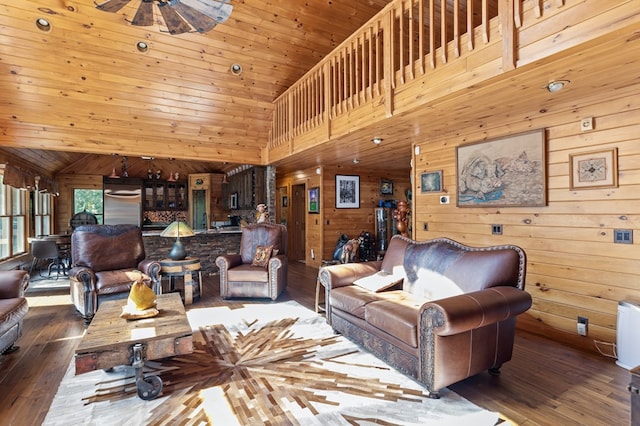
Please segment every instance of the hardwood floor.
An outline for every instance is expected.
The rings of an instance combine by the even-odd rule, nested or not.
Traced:
[[[631,378],[628,371],[615,365],[612,359],[581,351],[526,332],[518,331],[512,360],[504,365],[500,377],[481,374],[454,385],[449,388],[480,406],[500,413],[503,419],[522,425],[629,425],[629,394],[626,388]],[[67,290],[48,290],[28,293],[30,310],[25,320],[23,337],[19,340],[20,350],[0,357],[0,425],[37,425],[42,423],[84,329],[83,322],[73,309]],[[297,262],[290,262],[288,288],[281,298],[293,299],[310,309],[314,309],[317,270]],[[206,306],[219,300],[218,277],[212,276],[204,279],[203,297],[190,307]]]

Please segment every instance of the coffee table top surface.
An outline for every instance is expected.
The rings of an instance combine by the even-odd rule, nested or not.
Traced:
[[[112,349],[125,345],[130,345],[134,343],[144,343],[169,338],[176,338],[187,335],[191,335],[192,331],[185,312],[184,306],[178,293],[171,293],[157,296],[157,308],[160,312],[156,317],[134,320],[127,320],[119,317],[123,308],[127,303],[126,299],[107,301],[102,303],[87,330],[76,350],[76,354]]]

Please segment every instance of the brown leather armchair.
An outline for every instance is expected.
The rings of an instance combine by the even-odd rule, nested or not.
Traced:
[[[141,229],[136,225],[85,225],[75,228],[71,238],[71,251],[72,267],[69,273],[71,298],[76,308],[88,324],[95,314],[100,304],[106,300],[127,298],[132,284],[142,273],[144,282],[152,288],[157,294],[161,294],[160,283],[160,262],[146,259]]]
[[[217,256],[216,264],[220,270],[220,294],[223,299],[249,297],[277,299],[287,285],[288,260],[286,255],[287,247],[287,229],[285,225],[268,223],[246,225],[242,230],[240,253]],[[273,252],[266,267],[252,265],[258,246],[273,246]]]
[[[4,354],[12,352],[19,348],[13,345],[21,335],[23,319],[26,315],[28,311],[28,304],[24,294],[28,286],[30,277],[26,271],[14,270],[9,271],[0,271],[0,353]]]

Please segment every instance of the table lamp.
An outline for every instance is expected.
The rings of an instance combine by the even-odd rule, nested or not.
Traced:
[[[160,237],[175,237],[176,239],[168,256],[171,260],[184,260],[186,257],[186,252],[180,239],[180,237],[185,237],[194,236],[195,234],[189,225],[184,222],[178,221],[174,221],[161,232]]]

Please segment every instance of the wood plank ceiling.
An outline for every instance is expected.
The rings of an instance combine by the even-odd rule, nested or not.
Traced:
[[[0,3],[0,61],[3,71],[0,75],[0,159],[40,170],[45,175],[53,176],[59,173],[103,173],[114,165],[113,153],[129,156],[131,161],[146,169],[148,161],[139,157],[153,156],[160,161],[179,161],[186,172],[225,172],[242,163],[260,163],[271,119],[272,101],[354,31],[387,5],[390,0],[345,1],[231,0],[233,10],[229,19],[205,34],[194,32],[177,35],[169,35],[156,8],[155,25],[146,28],[129,24],[142,0],[132,0],[116,14],[98,10],[92,0],[22,0]],[[35,21],[44,17],[52,24],[49,32],[38,29]],[[139,52],[135,46],[141,40],[149,46],[148,52]],[[234,75],[231,71],[232,64],[241,64],[242,74]]]

